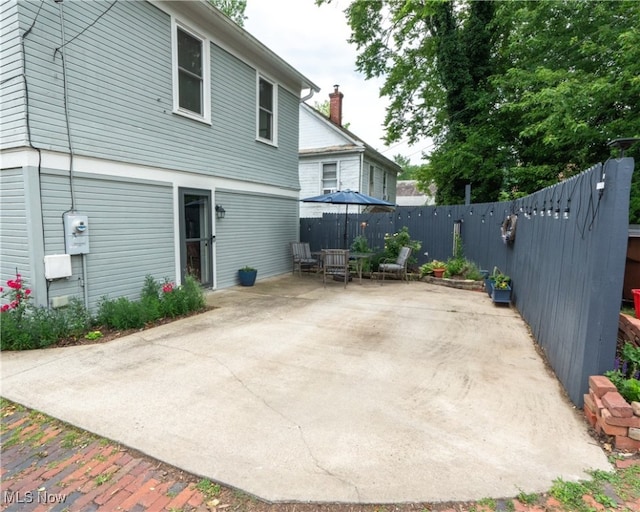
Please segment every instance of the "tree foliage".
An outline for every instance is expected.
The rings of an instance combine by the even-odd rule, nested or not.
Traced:
[[[221,11],[230,18],[237,24],[242,27],[247,17],[245,14],[247,2],[247,0],[209,0],[210,3]]]
[[[418,172],[421,172],[423,165],[412,164],[409,158],[401,154],[393,155],[393,161],[401,167],[402,169],[401,173],[397,175],[397,180],[413,180],[417,179]]]
[[[345,12],[352,31],[350,40],[358,49],[356,67],[368,77],[385,77],[381,94],[390,98],[385,120],[387,143],[407,137],[411,143],[422,137],[432,137],[435,147],[417,177],[424,185],[434,181],[438,188],[436,202],[454,204],[463,201],[465,184],[471,183],[474,203],[527,194],[568,177],[611,155],[607,142],[618,137],[640,137],[640,2],[629,0],[614,2],[595,0],[557,0],[552,2],[435,0],[352,0]],[[640,157],[638,143],[627,154]],[[632,198],[632,208],[640,210],[640,201]],[[317,0],[318,5],[332,0]]]

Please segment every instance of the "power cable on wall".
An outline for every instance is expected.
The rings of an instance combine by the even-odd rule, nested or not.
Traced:
[[[25,123],[29,147],[36,151],[38,155],[38,165],[37,169],[38,177],[38,183],[40,206],[41,231],[43,252],[45,249],[46,239],[44,229],[44,215],[42,206],[43,202],[42,189],[42,154],[41,149],[35,146],[32,139],[30,113],[30,100],[27,75],[26,45],[25,40],[31,33],[35,26],[45,1],[41,0],[38,10],[30,26],[21,36],[22,66],[22,77],[24,85],[25,97]],[[46,302],[48,308],[49,306],[49,290],[50,282],[46,280]],[[2,82],[4,84],[8,79]]]
[[[73,167],[74,162],[73,157],[73,149],[70,122],[68,99],[68,86],[66,62],[62,48],[66,45],[65,38],[65,32],[63,4],[60,0],[59,5],[60,25],[62,45],[54,50],[54,58],[59,53],[61,58],[63,82],[63,94],[64,114],[66,127],[70,161],[69,162],[69,184],[71,200],[71,206],[69,211],[75,211],[75,207],[76,203],[75,198]]]
[[[117,0],[113,0],[113,1],[106,10],[101,13],[97,18],[77,34],[69,40],[65,42],[63,38],[63,44],[54,51],[59,51],[67,45],[69,44],[79,37],[85,32],[99,21],[117,2]],[[63,0],[55,0],[56,2],[61,4]]]

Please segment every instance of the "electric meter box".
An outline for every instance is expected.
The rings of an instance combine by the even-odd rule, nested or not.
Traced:
[[[89,254],[89,236],[88,217],[84,215],[79,215],[74,212],[68,212],[63,215],[63,220],[65,236],[65,245],[66,255]]]

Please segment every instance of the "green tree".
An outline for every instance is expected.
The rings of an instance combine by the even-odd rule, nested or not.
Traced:
[[[326,100],[322,102],[314,102],[313,108],[320,112],[328,118],[330,117],[330,104],[329,100]],[[343,121],[342,127],[349,130],[351,122],[344,123]]]
[[[503,129],[504,141],[517,157],[509,168],[507,178],[508,189],[529,192],[568,177],[609,156],[608,141],[616,138],[640,135],[640,6],[636,1],[609,2],[595,1],[557,1],[545,2],[499,3],[498,16],[501,26],[500,31],[503,35],[502,58],[508,65],[504,73],[493,75],[492,82],[503,93],[498,116]],[[631,152],[639,155],[637,147]]]
[[[430,166],[420,170],[417,177],[427,185],[433,180],[438,186],[438,202],[456,203],[463,200],[465,185],[471,181],[475,201],[494,200],[502,182],[502,168],[494,165],[493,146],[468,129],[479,119],[484,123],[494,102],[489,75],[494,68],[492,51],[494,4],[490,2],[472,2],[468,4],[430,0],[423,1],[355,0],[347,8],[346,13],[352,32],[350,41],[358,47],[357,67],[368,78],[384,76],[385,81],[380,94],[391,98],[385,119],[386,143],[394,142],[406,136],[411,144],[422,137],[433,137],[436,147]],[[478,140],[486,147],[478,154]],[[474,159],[466,159],[469,153],[474,155]]]
[[[409,158],[399,154],[393,156],[393,161],[401,167],[402,171],[397,177],[398,180],[415,180],[418,173],[422,168],[422,165],[411,164],[411,163]]]
[[[240,26],[244,26],[244,21],[248,18],[245,15],[247,0],[209,0],[210,3],[221,11],[227,16]]]
[[[330,107],[329,100],[326,100],[322,102],[314,102],[313,108],[328,117],[330,116]]]
[[[471,183],[473,202],[524,195],[568,177],[609,156],[607,141],[618,137],[640,137],[640,2],[629,0],[614,2],[595,0],[557,0],[552,2],[435,0],[352,0],[345,12],[352,31],[350,41],[358,47],[357,68],[368,77],[385,77],[381,95],[390,97],[385,123],[387,143],[406,137],[411,141],[432,136],[435,148],[416,176],[424,184],[437,183],[437,203],[461,203],[466,183]],[[632,210],[640,212],[640,198],[632,197]],[[627,155],[640,157],[640,146],[631,147]],[[640,191],[640,176],[632,188]],[[332,0],[317,0],[318,5]]]

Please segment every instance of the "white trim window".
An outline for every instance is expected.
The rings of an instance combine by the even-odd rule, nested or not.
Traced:
[[[322,163],[322,194],[332,193],[338,190],[338,167],[336,162],[331,163]]]
[[[211,122],[210,94],[209,43],[207,39],[173,18],[172,23],[173,90],[174,113],[209,123]]]
[[[369,195],[374,196],[374,189],[375,177],[374,166],[370,164],[369,167],[369,192],[368,190]]]
[[[257,81],[257,139],[275,145],[277,144],[277,85],[258,74]]]
[[[382,175],[383,179],[382,192],[382,197],[383,201],[388,199],[387,180],[387,175],[386,171],[383,171]]]

